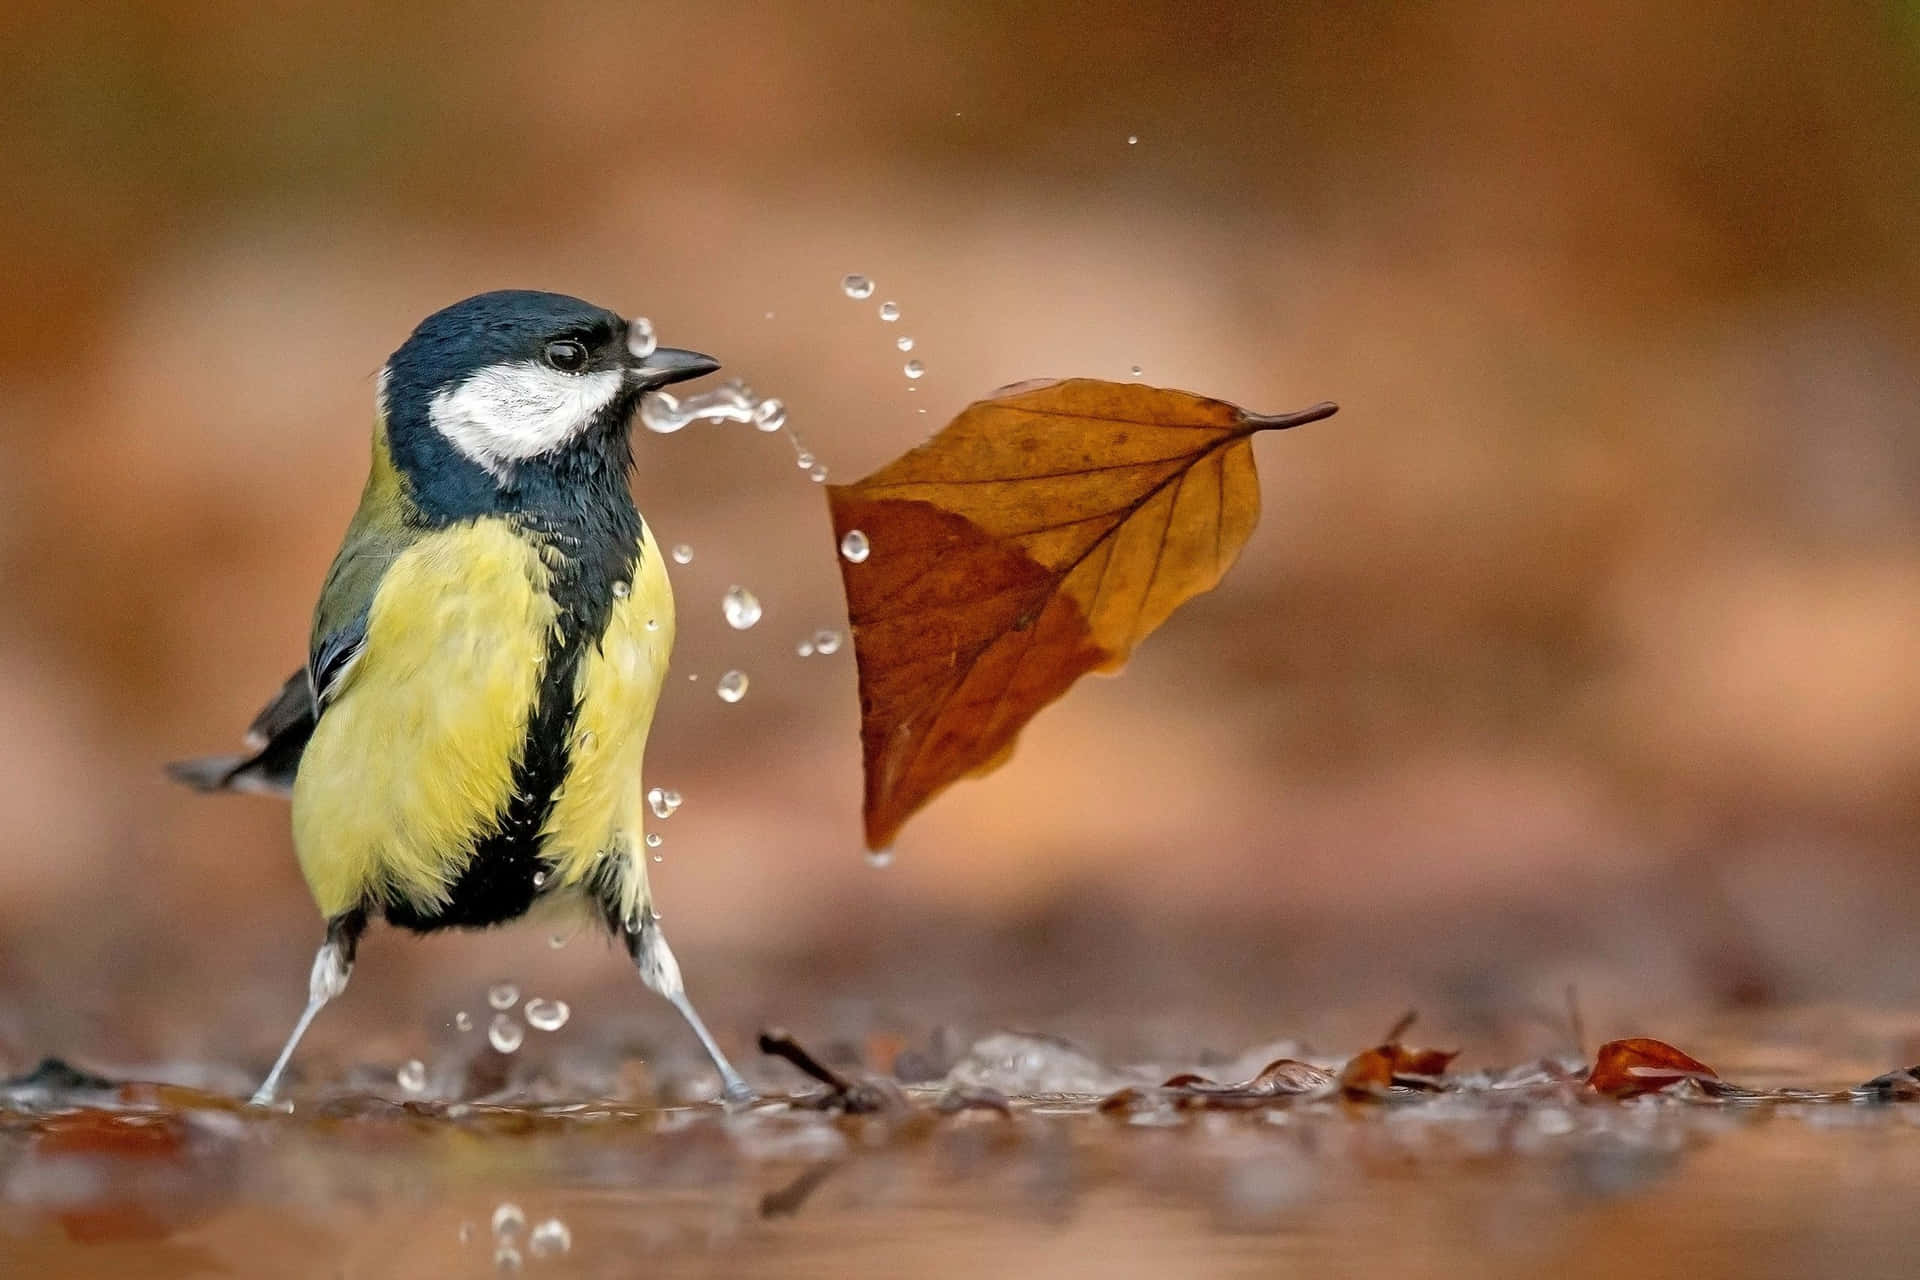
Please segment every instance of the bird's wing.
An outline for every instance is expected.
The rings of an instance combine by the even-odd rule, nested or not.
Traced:
[[[254,719],[244,739],[247,754],[198,758],[170,763],[166,771],[177,780],[202,791],[226,790],[288,795],[304,751],[322,713],[346,685],[364,648],[369,607],[385,571],[401,548],[400,540],[381,528],[371,528],[357,519],[328,575],[316,613],[307,666],[293,673]]]

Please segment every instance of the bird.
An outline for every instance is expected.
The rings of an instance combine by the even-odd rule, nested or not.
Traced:
[[[472,296],[427,316],[379,370],[368,476],[356,512],[320,589],[304,668],[292,674],[251,723],[243,753],[173,762],[170,776],[200,790],[290,794],[294,853],[325,926],[309,975],[307,1004],[252,1102],[271,1104],[299,1042],[323,1007],[346,990],[360,939],[373,919],[418,934],[504,925],[547,903],[586,909],[621,941],[645,985],[674,1004],[713,1061],[729,1104],[754,1097],[692,1005],[649,890],[643,840],[642,759],[675,636],[674,601],[663,554],[631,494],[631,422],[645,393],[718,370],[713,356],[656,345],[651,324],[561,293],[511,289]]]

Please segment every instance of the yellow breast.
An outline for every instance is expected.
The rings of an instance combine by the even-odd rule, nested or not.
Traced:
[[[675,634],[675,614],[671,587],[657,543],[644,534],[630,590],[615,605],[599,646],[589,648],[577,679],[578,712],[570,745],[569,770],[543,832],[542,852],[561,886],[579,886],[605,857],[616,859],[618,895],[623,917],[633,914],[646,900],[645,860],[641,848],[645,809],[641,770],[647,737],[664,681]]]
[[[556,612],[545,588],[548,572],[531,545],[501,521],[484,520],[425,535],[393,561],[371,603],[365,648],[345,686],[321,718],[303,756],[293,792],[293,829],[299,863],[322,913],[331,916],[372,899],[403,899],[421,908],[442,904],[474,837],[489,828],[509,797]]]

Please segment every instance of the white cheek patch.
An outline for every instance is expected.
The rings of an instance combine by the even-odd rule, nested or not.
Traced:
[[[494,365],[478,370],[458,385],[438,392],[429,405],[430,424],[464,455],[500,478],[509,473],[514,463],[553,451],[582,433],[621,391],[622,375],[617,369],[570,375],[531,361]]]

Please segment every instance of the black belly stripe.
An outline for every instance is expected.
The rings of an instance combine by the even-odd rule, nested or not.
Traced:
[[[549,640],[535,706],[514,773],[512,797],[497,818],[494,829],[475,842],[443,905],[429,912],[403,901],[383,904],[388,922],[421,933],[447,928],[480,928],[510,921],[526,913],[540,892],[535,876],[543,870],[539,838],[555,803],[554,793],[567,776],[579,704],[575,694],[578,673],[591,645],[597,645],[612,616],[615,582],[631,582],[644,549],[638,515],[626,499],[631,528],[593,529],[591,543],[574,530],[531,518],[523,521],[525,531],[552,554],[545,557],[551,569],[549,590],[557,607],[557,634]],[[603,554],[580,554],[581,546],[605,547]]]

